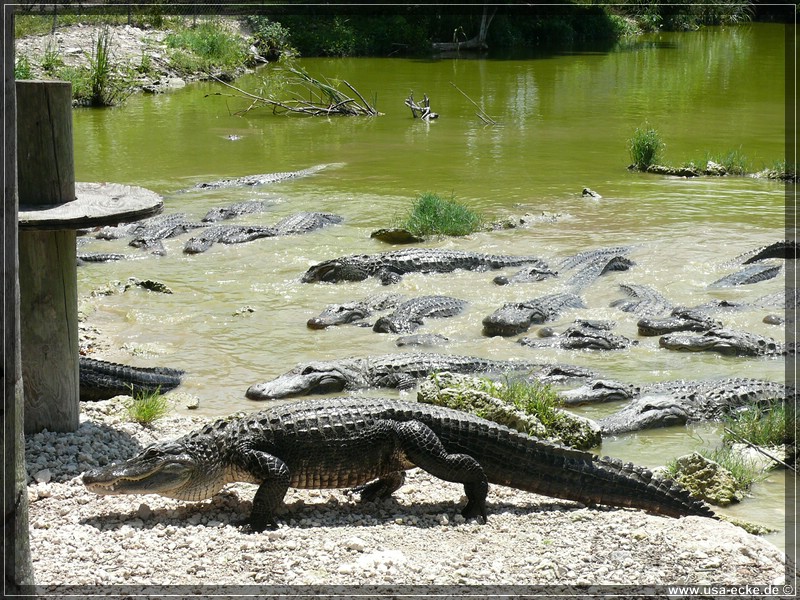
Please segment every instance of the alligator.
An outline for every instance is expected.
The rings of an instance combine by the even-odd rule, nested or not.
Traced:
[[[618,308],[625,312],[631,312],[638,315],[645,316],[654,316],[663,314],[672,309],[673,307],[672,303],[654,289],[644,285],[636,284],[619,284],[620,288],[630,297],[613,301],[609,306]]]
[[[76,258],[78,266],[88,263],[98,263],[113,262],[132,258],[129,254],[90,252],[88,253],[78,253]]]
[[[322,164],[296,171],[251,175],[235,178],[228,178],[207,182],[202,182],[197,184],[191,188],[180,190],[180,192],[225,188],[258,186],[308,176],[317,173],[330,165]]]
[[[731,287],[741,285],[747,285],[775,278],[782,269],[782,265],[770,265],[752,264],[739,271],[729,274],[709,284],[709,288]]]
[[[637,390],[634,399],[617,412],[598,420],[598,424],[604,434],[612,434],[705,421],[716,420],[741,408],[753,405],[762,405],[794,399],[796,395],[794,388],[780,383],[756,379],[740,378],[728,378],[720,380],[687,381],[683,380],[671,381],[652,384]]]
[[[639,394],[640,389],[634,385],[607,379],[592,379],[579,387],[556,392],[563,405],[578,405],[624,401],[631,400]]]
[[[226,206],[213,208],[207,212],[205,216],[202,218],[202,222],[215,222],[230,219],[244,215],[248,215],[263,212],[271,204],[261,200],[249,200],[231,204]]]
[[[88,401],[107,399],[119,395],[132,395],[138,393],[166,392],[175,388],[180,385],[184,371],[172,368],[160,367],[141,368],[80,356],[79,361],[79,391],[81,400]]]
[[[96,234],[96,239],[118,239],[124,237],[133,237],[128,245],[149,250],[156,254],[164,254],[162,239],[176,236],[196,228],[205,226],[205,224],[193,222],[183,213],[159,214],[149,218],[122,225],[103,227]]]
[[[544,263],[523,268],[510,277],[504,276],[498,276],[493,279],[495,284],[502,285],[540,281],[548,278],[557,276],[573,269],[580,269],[573,277],[570,285],[576,286],[576,292],[590,284],[599,276],[613,270],[627,270],[634,263],[625,258],[632,248],[628,246],[617,246],[613,247],[599,248],[581,252],[566,258],[557,263],[552,269]]]
[[[512,336],[527,331],[531,324],[541,323],[555,319],[564,311],[571,308],[586,308],[581,298],[575,294],[567,293],[556,293],[525,301],[507,303],[483,319],[483,334],[487,336]]]
[[[584,368],[567,365],[534,363],[529,361],[503,360],[492,360],[469,356],[448,355],[429,353],[400,353],[363,357],[352,357],[328,361],[314,361],[301,363],[289,371],[268,382],[252,385],[246,390],[246,397],[252,400],[263,400],[382,387],[404,390],[413,388],[421,378],[437,372],[504,374],[510,372],[516,372],[528,375],[533,379],[549,382],[579,380],[596,376],[592,372]]]
[[[207,251],[214,243],[233,244],[244,243],[266,237],[273,237],[277,235],[277,230],[273,227],[258,225],[215,225],[207,228],[198,236],[194,236],[188,239],[184,245],[183,252],[189,254],[197,254]]]
[[[464,251],[421,248],[412,248],[369,255],[351,255],[325,261],[310,267],[300,280],[305,283],[320,282],[361,281],[371,277],[377,277],[385,285],[398,282],[404,274],[413,272],[432,273],[443,273],[461,269],[478,271],[543,262],[539,258],[531,256],[515,256],[486,254]]]
[[[277,516],[288,488],[353,488],[364,502],[387,498],[404,484],[406,470],[419,467],[438,479],[463,484],[467,501],[461,512],[463,518],[487,521],[486,497],[490,483],[577,502],[587,506],[604,505],[641,509],[654,514],[672,517],[693,516],[716,518],[711,508],[671,480],[656,477],[646,468],[543,441],[465,412],[432,405],[375,398],[360,397],[327,399],[279,406],[240,417],[217,420],[178,439],[155,443],[127,461],[92,469],[83,474],[82,481],[88,490],[97,494],[158,494],[171,498],[195,502],[212,497],[228,483],[239,481],[258,484],[243,531],[257,532],[278,527]]]
[[[342,223],[343,216],[325,212],[300,212],[287,216],[274,225],[278,235],[282,236],[287,235],[305,234],[329,225]]]
[[[624,349],[639,342],[633,341],[624,336],[614,334],[610,332],[611,326],[605,322],[579,320],[559,334],[543,336],[541,329],[538,338],[524,337],[519,340],[520,344],[532,347],[557,347],[568,350],[577,349],[603,350]]]
[[[779,259],[798,259],[798,243],[794,240],[782,240],[747,252],[735,258],[734,261],[743,264],[750,264],[762,260],[774,258]]]
[[[226,244],[246,243],[260,238],[307,233],[330,224],[341,223],[342,217],[330,213],[310,212],[301,212],[285,217],[273,226],[253,225],[217,225],[206,228],[200,236],[189,238],[184,247],[184,252],[194,254],[204,252],[210,248],[215,242]]]
[[[308,320],[306,325],[311,329],[322,329],[332,326],[351,323],[364,324],[362,321],[377,311],[387,310],[396,308],[403,300],[403,296],[396,294],[381,294],[367,297],[361,300],[338,304],[328,305],[319,315]]]
[[[399,305],[391,314],[380,317],[373,326],[373,331],[385,333],[410,333],[423,324],[423,319],[427,317],[447,317],[454,316],[462,312],[467,305],[465,301],[452,297],[440,295],[430,295],[410,299]]]
[[[659,346],[671,350],[694,352],[705,351],[715,352],[729,356],[795,356],[795,347],[794,343],[785,344],[770,338],[751,333],[724,328],[716,328],[697,334],[691,334],[680,332],[662,336],[659,340]]]
[[[697,308],[675,307],[668,317],[643,317],[637,323],[638,334],[644,336],[657,336],[680,331],[704,331],[722,327],[722,323],[710,317],[703,311]]]
[[[410,346],[414,346],[433,347],[445,345],[450,341],[450,339],[440,334],[430,333],[415,334],[398,337],[395,341],[395,345],[399,347]]]
[[[566,282],[572,291],[576,293],[582,290],[593,282],[599,277],[613,271],[626,271],[636,264],[633,261],[619,254],[613,254],[606,256],[601,256],[585,264]]]

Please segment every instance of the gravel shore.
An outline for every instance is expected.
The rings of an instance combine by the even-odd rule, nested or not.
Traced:
[[[171,439],[198,426],[204,419],[170,416],[147,428],[123,421],[121,398],[104,401],[82,404],[81,427],[74,433],[40,433],[27,437],[26,454],[29,482],[31,545],[36,583],[44,594],[60,590],[58,586],[265,585],[571,585],[586,589],[603,585],[782,584],[785,576],[783,554],[771,544],[731,524],[698,517],[671,519],[626,509],[588,509],[574,503],[493,486],[488,496],[489,523],[464,522],[458,512],[463,500],[461,486],[436,480],[419,470],[410,472],[406,485],[387,501],[362,505],[343,490],[290,490],[280,529],[257,534],[242,533],[235,523],[248,516],[255,485],[232,484],[211,500],[191,504],[155,496],[97,496],[85,490],[79,475],[89,468],[125,458],[157,439]]]

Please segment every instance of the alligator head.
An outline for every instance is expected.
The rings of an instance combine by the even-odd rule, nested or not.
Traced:
[[[246,392],[246,397],[252,400],[266,400],[315,394],[322,394],[341,391],[353,387],[357,387],[360,382],[366,383],[358,367],[358,361],[315,361],[301,364],[284,374],[270,381],[250,386]]]
[[[350,302],[341,304],[333,304],[328,306],[316,317],[311,318],[307,322],[307,327],[318,330],[333,326],[351,323],[365,319],[372,311],[368,308],[364,302]]]
[[[157,494],[175,499],[197,501],[209,498],[222,488],[226,480],[222,466],[211,458],[218,452],[195,437],[189,444],[185,439],[158,443],[150,446],[131,459],[108,466],[95,468],[83,474],[82,480],[88,490],[100,495],[133,494]]]
[[[542,310],[524,303],[508,303],[483,319],[483,334],[489,336],[510,336],[527,331],[532,323],[542,323],[548,315]]]
[[[697,335],[678,333],[662,336],[658,342],[661,347],[672,350],[685,351],[711,351],[730,356],[753,356],[780,355],[784,350],[782,344],[772,339],[745,332],[736,331],[722,328],[716,328]]]
[[[633,398],[636,393],[635,386],[612,380],[595,379],[577,388],[562,391],[557,394],[565,405],[574,405],[629,400]]]
[[[682,331],[689,331],[702,332],[723,326],[719,321],[713,319],[703,312],[699,310],[682,307],[676,307],[668,317],[661,318],[651,317],[643,317],[637,322],[638,334],[644,336],[653,336]]]
[[[313,266],[308,269],[301,279],[303,283],[347,281],[361,281],[367,279],[370,274],[366,267],[366,263],[360,265],[358,261],[346,260],[339,258],[324,261]],[[366,255],[363,257],[366,262],[367,257]]]
[[[603,418],[597,421],[603,434],[614,434],[647,429],[686,424],[689,420],[689,413],[676,398],[668,394],[654,394],[639,397],[631,402],[618,412]]]

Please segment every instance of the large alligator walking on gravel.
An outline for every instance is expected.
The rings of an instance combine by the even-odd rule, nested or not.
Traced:
[[[422,378],[436,372],[503,374],[511,372],[542,381],[564,381],[585,379],[596,375],[592,372],[578,366],[534,363],[527,361],[505,360],[492,360],[469,356],[427,353],[398,353],[359,358],[355,357],[326,361],[314,361],[301,363],[289,371],[270,381],[250,386],[246,393],[246,397],[253,400],[265,400],[314,394],[321,394],[381,387],[387,388],[410,389]]]
[[[118,395],[132,395],[140,393],[166,392],[180,385],[184,371],[176,369],[163,367],[151,367],[145,368],[137,367],[99,360],[81,356],[79,360],[79,391],[81,400],[99,400],[111,398]]]
[[[729,378],[720,380],[689,381],[681,380],[656,383],[632,391],[635,397],[619,411],[599,420],[598,424],[604,434],[612,434],[705,421],[718,420],[724,415],[746,406],[785,402],[796,398],[795,389],[782,383],[746,378]]]
[[[369,255],[362,254],[346,256],[324,261],[309,268],[300,280],[305,283],[322,282],[361,281],[371,277],[377,277],[385,285],[398,282],[405,274],[414,272],[429,273],[445,273],[461,269],[466,270],[481,271],[541,262],[541,258],[530,256],[519,256],[484,254],[475,252],[439,249],[412,248]]]
[[[638,508],[656,514],[677,517],[692,515],[715,518],[713,511],[671,480],[657,478],[646,468],[545,442],[467,413],[427,404],[360,397],[322,400],[280,406],[238,418],[218,420],[176,440],[156,443],[125,462],[93,469],[82,476],[86,488],[98,494],[158,494],[175,499],[197,501],[210,498],[228,483],[240,481],[258,484],[246,529],[254,532],[278,526],[276,517],[288,488],[355,488],[363,501],[386,498],[403,485],[406,470],[418,466],[439,479],[463,484],[467,502],[461,512],[465,518],[487,518],[486,497],[490,483],[586,504]]]

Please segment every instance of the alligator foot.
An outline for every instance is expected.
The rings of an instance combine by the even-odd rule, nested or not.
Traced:
[[[359,493],[361,502],[371,502],[377,499],[385,499],[390,497],[392,493],[401,487],[405,481],[405,471],[399,471],[373,481],[355,487],[351,489],[351,493]]]
[[[488,517],[486,509],[486,496],[488,492],[488,482],[485,480],[465,484],[464,487],[468,500],[466,505],[461,512],[462,516],[467,520],[473,518],[482,517],[484,525],[488,522]]]
[[[235,525],[239,528],[242,533],[250,534],[251,533],[259,533],[268,529],[273,531],[279,527],[277,522],[273,517],[269,517],[265,515],[253,515],[249,517],[235,522]]]

